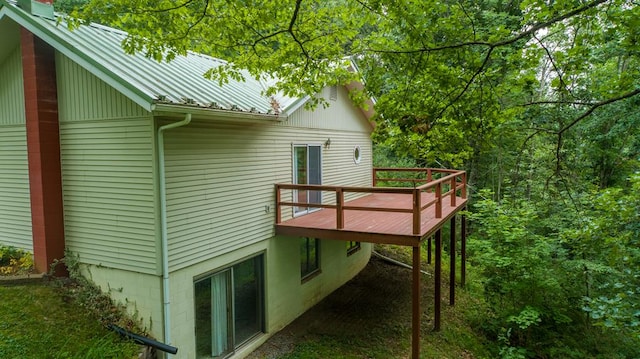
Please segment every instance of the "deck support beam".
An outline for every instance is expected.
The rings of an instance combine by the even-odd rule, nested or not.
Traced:
[[[461,214],[461,269],[460,267],[461,285],[464,287],[466,284],[466,216],[463,214]],[[462,211],[466,211],[466,207],[462,207]]]
[[[450,305],[453,306],[455,305],[455,286],[456,272],[455,274],[456,266],[456,217],[455,215],[451,217],[450,224],[450,242],[449,246],[450,252],[450,282],[449,286],[450,292]]]
[[[442,260],[441,256],[442,250],[442,244],[441,227],[435,233],[435,269],[434,280],[435,284],[434,293],[434,331],[440,331],[441,327],[441,272]]]
[[[412,292],[413,296],[412,307],[412,359],[420,359],[420,324],[421,320],[420,301],[420,273],[421,275],[420,267],[420,251],[421,245],[413,246],[413,259]]]

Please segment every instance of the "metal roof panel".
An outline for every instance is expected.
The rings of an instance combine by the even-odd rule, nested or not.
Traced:
[[[204,74],[210,69],[222,65],[224,61],[205,55],[189,52],[185,55],[179,55],[169,62],[158,62],[140,53],[130,55],[125,53],[121,45],[127,34],[120,30],[97,24],[83,25],[73,31],[68,29],[64,21],[59,22],[30,14],[19,8],[14,3],[0,0],[0,4],[7,7],[4,12],[17,22],[31,30],[37,35],[53,42],[56,49],[88,69],[92,73],[133,99],[144,107],[150,109],[157,103],[191,106],[267,114],[273,113],[272,99],[264,95],[265,84],[244,72],[245,82],[231,80],[222,86],[216,81],[205,78]],[[276,99],[283,110],[298,99],[278,95]]]

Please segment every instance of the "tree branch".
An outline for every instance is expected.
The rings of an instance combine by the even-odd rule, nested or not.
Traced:
[[[597,109],[600,107],[619,101],[635,96],[640,94],[640,88],[621,95],[617,97],[606,100],[601,101],[594,104],[586,111],[581,115],[576,118],[570,123],[558,131],[557,134],[561,136],[565,132],[572,127],[582,120],[587,117]]]
[[[517,35],[507,39],[493,43],[485,41],[473,41],[455,44],[446,45],[435,47],[423,48],[408,50],[393,50],[371,49],[366,49],[365,51],[378,53],[399,54],[409,54],[423,52],[431,52],[454,49],[472,46],[483,46],[493,48],[509,45],[523,39],[528,38],[535,34],[538,31],[542,29],[596,7],[601,4],[606,2],[609,0],[595,0],[580,7],[568,12],[543,22],[538,23],[532,26],[528,30],[524,31]]]
[[[560,101],[548,100],[544,100],[542,101],[535,101],[522,104],[518,105],[520,107],[527,107],[537,105],[568,105],[589,106],[593,106],[598,103],[591,102],[577,101]]]
[[[298,44],[306,59],[305,66],[305,70],[308,66],[310,61],[310,57],[308,52],[305,48],[303,44],[296,36],[294,32],[294,26],[297,19],[299,13],[302,0],[297,0],[295,7],[294,12],[290,21],[289,26],[287,31],[291,36],[296,43]]]
[[[560,130],[555,133],[558,137],[555,150],[556,156],[556,167],[555,171],[556,175],[559,175],[561,170],[561,151],[563,140],[563,134],[582,120],[592,114],[594,111],[600,107],[635,96],[636,95],[640,94],[640,88],[633,91],[624,94],[617,97],[595,103],[590,108],[567,125],[563,126]]]
[[[563,74],[561,72],[559,68],[558,68],[552,55],[548,48],[543,44],[541,40],[540,41],[534,33],[533,37],[536,41],[542,48],[545,52],[547,56],[559,79],[560,83],[564,88],[567,92],[573,96],[573,94],[569,88],[564,80]]]
[[[491,56],[494,49],[492,46],[488,51],[481,65],[475,72],[469,80],[467,81],[465,86],[459,94],[454,98],[450,101],[448,103],[438,114],[435,118],[440,118],[448,108],[449,108],[460,99],[474,82],[477,76],[479,76],[484,70],[489,61]]]
[[[156,13],[172,11],[186,6],[195,1],[193,0],[188,0],[183,3],[172,7],[160,9],[148,8],[144,9],[137,13],[143,13],[147,12],[152,13]]]

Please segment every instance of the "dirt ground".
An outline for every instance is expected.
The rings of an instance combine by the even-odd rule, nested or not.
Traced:
[[[411,270],[388,263],[373,255],[368,265],[353,279],[338,289],[272,337],[247,357],[253,359],[275,359],[293,351],[297,344],[310,337],[326,335],[338,336],[360,333],[364,339],[371,330],[393,327],[411,328]],[[429,330],[432,325],[433,288],[427,288],[432,281],[430,276],[423,274],[422,287],[422,332]],[[423,269],[428,269],[427,265],[423,263]]]

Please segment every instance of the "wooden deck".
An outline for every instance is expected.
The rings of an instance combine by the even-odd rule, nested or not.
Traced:
[[[442,208],[442,215],[437,219],[435,206],[430,206],[420,212],[420,234],[413,234],[413,214],[378,210],[344,210],[344,226],[341,230],[337,228],[336,208],[325,208],[284,221],[276,225],[276,234],[337,240],[392,244],[410,246],[416,246],[424,239],[430,236],[454,215],[466,206],[467,198],[457,197],[455,206],[451,206],[451,201],[443,201]],[[373,193],[345,203],[345,207],[401,209],[412,210],[413,206],[413,195],[408,193]],[[421,192],[421,203],[428,203],[436,200],[435,193]]]
[[[434,330],[440,330],[442,243],[442,227],[447,221],[451,221],[450,246],[450,304],[454,305],[456,238],[456,214],[467,206],[466,175],[465,171],[427,168],[400,169],[386,168],[373,168],[373,187],[352,187],[296,184],[276,184],[276,219],[275,228],[276,234],[292,236],[401,245],[412,247],[412,359],[420,359],[420,327],[422,312],[420,308],[420,293],[421,241],[434,235],[435,249],[434,280]],[[308,207],[309,203],[299,202],[308,196],[299,196],[306,191],[321,191],[328,200],[332,192],[336,198],[330,203],[312,204],[317,210],[293,218],[283,219],[283,208]],[[461,246],[461,283],[465,284],[465,216],[461,215]],[[389,185],[410,183],[411,187],[377,187],[382,183]],[[358,198],[350,201],[345,201],[345,194]],[[430,259],[431,244],[427,252]],[[292,203],[282,198],[292,198]],[[386,179],[380,176],[386,174]]]

